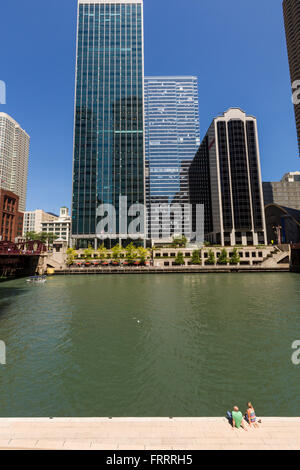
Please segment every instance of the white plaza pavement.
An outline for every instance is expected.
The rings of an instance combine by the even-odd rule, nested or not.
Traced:
[[[300,450],[300,418],[262,418],[262,424],[259,429],[251,429],[247,432],[240,430],[232,430],[225,418],[178,418],[174,419],[160,418],[131,418],[121,419],[93,418],[61,418],[11,419],[1,418],[0,423],[0,450],[22,449],[51,450],[184,450],[230,450],[234,449],[247,450],[270,450],[268,449]]]

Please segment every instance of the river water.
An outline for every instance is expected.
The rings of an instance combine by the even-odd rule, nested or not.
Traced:
[[[291,344],[300,338],[300,275],[286,273],[199,274],[76,276],[50,277],[45,285],[28,285],[24,279],[0,283],[0,339],[6,343],[7,365],[0,365],[0,417],[25,417],[76,416],[80,417],[221,416],[236,403],[243,410],[247,401],[251,400],[261,416],[300,416],[300,366],[293,365]]]

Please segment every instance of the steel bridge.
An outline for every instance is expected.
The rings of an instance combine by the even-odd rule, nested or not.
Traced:
[[[46,254],[47,249],[44,243],[40,241],[30,241],[22,240],[16,243],[5,241],[0,241],[0,280],[3,278],[8,278],[29,275],[33,275],[37,272],[40,258],[41,256]]]
[[[46,247],[44,243],[40,241],[27,241],[23,240],[17,243],[5,241],[0,241],[0,255],[4,255],[9,256],[14,255],[14,256],[18,255],[27,256],[36,256],[46,252],[47,251]]]

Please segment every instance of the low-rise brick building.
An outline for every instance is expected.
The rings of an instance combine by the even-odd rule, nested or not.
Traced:
[[[23,220],[24,214],[21,212],[19,212],[19,196],[10,191],[0,189],[0,241],[14,241],[18,237],[22,237],[23,227]]]

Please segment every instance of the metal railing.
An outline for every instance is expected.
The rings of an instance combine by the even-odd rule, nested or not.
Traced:
[[[32,255],[39,255],[46,252],[46,248],[45,244],[40,241],[23,241],[16,243],[11,242],[7,241],[0,241],[0,255],[24,255],[28,256]]]

